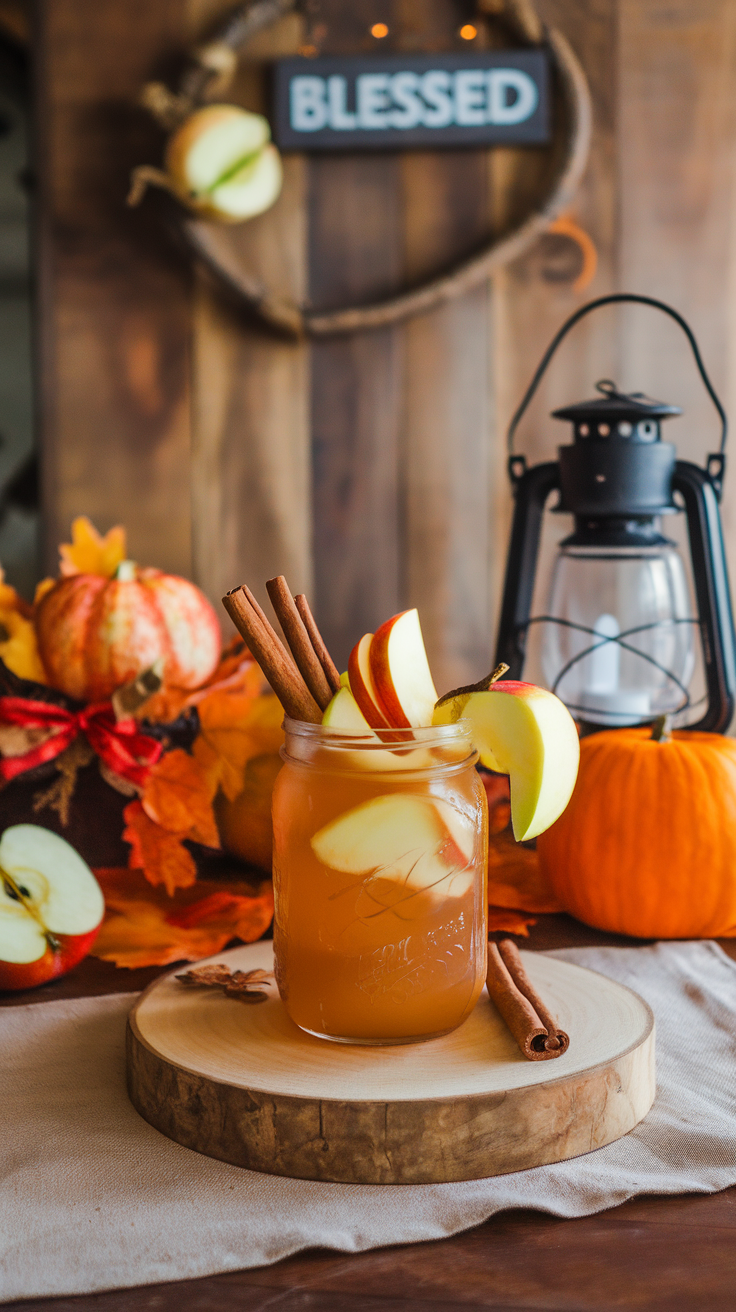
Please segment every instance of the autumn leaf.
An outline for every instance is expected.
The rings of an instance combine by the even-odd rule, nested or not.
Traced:
[[[209,883],[178,890],[173,897],[147,883],[142,871],[122,868],[105,868],[94,872],[102,888],[106,904],[105,920],[92,949],[93,955],[122,967],[164,966],[179,961],[195,961],[219,952],[235,937],[249,943],[259,939],[269,926],[273,913],[273,898],[270,883],[265,883],[256,889],[245,883]]]
[[[126,534],[123,526],[117,526],[109,530],[105,536],[100,535],[91,522],[86,516],[79,516],[73,520],[71,531],[72,544],[60,544],[60,575],[66,576],[82,573],[99,575],[110,578],[114,575],[119,565],[126,557]]]
[[[216,778],[205,771],[196,758],[179,747],[163,755],[150,771],[142,797],[143,810],[152,822],[173,833],[183,835],[217,849],[220,843],[211,802],[217,787]]]
[[[538,913],[555,913],[563,910],[548,880],[541,870],[536,851],[515,842],[510,828],[489,837],[488,880],[488,904]]]
[[[484,772],[480,775],[487,794],[489,813],[488,893],[489,904],[497,909],[501,907],[536,913],[555,913],[563,910],[540,866],[535,850],[515,841],[510,824],[509,781],[507,776]]]
[[[228,800],[232,800],[242,791],[245,767],[252,758],[277,753],[283,742],[283,710],[275,695],[268,693],[254,698],[226,692],[214,692],[199,704],[200,735],[195,746],[195,754],[206,768],[213,769],[213,759],[220,758],[219,783]]]
[[[506,908],[490,906],[488,912],[488,933],[502,932],[509,933],[519,936],[528,937],[529,933],[529,927],[536,924],[536,919],[521,912]]]
[[[2,607],[0,598],[0,657],[8,668],[20,678],[46,684],[47,678],[38,650],[35,628],[31,620],[27,618],[16,608],[7,610]],[[0,592],[5,591],[5,585],[0,585]]]
[[[125,824],[122,839],[131,844],[130,865],[143,871],[146,879],[153,885],[164,885],[168,894],[173,895],[175,890],[188,887],[195,883],[197,876],[196,865],[190,852],[183,845],[182,841],[187,832],[174,833],[162,827],[151,820],[144,810],[141,802],[136,800],[127,805],[123,813]]]
[[[256,699],[267,687],[264,676],[241,640],[236,639],[224,649],[220,663],[210,679],[195,691],[167,685],[146,702],[143,718],[156,723],[169,723],[189,708],[197,706],[214,691],[244,692]]]

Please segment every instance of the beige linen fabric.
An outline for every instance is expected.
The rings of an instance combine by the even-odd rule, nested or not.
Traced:
[[[377,1246],[445,1237],[479,1223],[501,1209],[530,1206],[565,1218],[593,1213],[640,1193],[714,1192],[736,1182],[736,966],[712,943],[677,943],[637,949],[581,949],[556,952],[556,956],[600,971],[636,989],[653,1007],[657,1024],[658,1096],[648,1118],[625,1139],[576,1160],[493,1179],[431,1186],[355,1186],[299,1181],[253,1173],[202,1157],[165,1139],[140,1118],[126,1099],[124,1072],[124,1020],[133,1000],[130,994],[11,1008],[0,1013],[0,1051],[3,1113],[0,1146],[0,1300],[78,1293],[179,1279],[271,1263],[298,1250],[319,1245],[353,1253]]]

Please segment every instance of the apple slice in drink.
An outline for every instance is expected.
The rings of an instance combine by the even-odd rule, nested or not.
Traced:
[[[369,726],[349,688],[342,686],[333,697],[323,714],[322,725],[342,735],[354,736],[363,740],[355,746],[364,749],[354,754],[341,753],[342,764],[351,765],[360,770],[379,772],[393,772],[397,770],[421,770],[436,766],[437,762],[428,749],[419,746],[387,750],[379,746],[381,739]]]
[[[429,894],[432,905],[438,905],[450,896],[461,897],[472,887],[474,875],[467,865],[473,852],[472,823],[464,824],[460,816],[450,827],[449,814],[453,809],[440,801],[405,793],[391,793],[374,798],[344,813],[318,831],[311,839],[312,850],[323,864],[342,873],[371,878],[364,891],[378,910],[396,906],[417,894]]]
[[[372,730],[359,707],[349,687],[342,686],[334,695],[325,710],[322,719],[323,726],[348,735],[354,735],[364,737],[371,741],[379,741],[376,734]]]
[[[470,721],[473,740],[484,766],[510,776],[511,811],[513,830],[517,842],[532,839],[548,828],[567,806],[576,781],[579,759],[579,741],[576,727],[568,710],[555,695],[533,684],[500,680],[486,690],[462,692],[437,706],[434,713],[434,724],[448,724],[464,717]]]
[[[369,633],[364,635],[351,651],[348,666],[348,673],[350,689],[362,713],[370,727],[377,730],[393,727],[383,706],[374,682],[370,659],[370,652],[373,636]]]
[[[0,841],[0,989],[21,989],[33,987],[65,973],[87,954],[104,917],[104,900],[101,890],[90,869],[70,844],[49,830],[31,824],[19,824],[5,830]]]
[[[396,615],[379,627],[370,644],[369,653],[370,668],[379,702],[393,725],[398,728],[421,727],[430,726],[437,697],[426,654],[417,610],[413,609]]]

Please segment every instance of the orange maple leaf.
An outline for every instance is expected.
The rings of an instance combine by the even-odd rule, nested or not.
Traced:
[[[564,910],[553,891],[548,880],[541,870],[536,851],[515,842],[510,828],[490,836],[488,860],[488,898],[491,905],[529,911],[533,913],[556,913]]]
[[[267,693],[255,698],[246,694],[221,691],[214,691],[199,704],[200,735],[195,746],[195,754],[206,769],[213,769],[213,758],[220,758],[219,783],[228,799],[232,800],[242,791],[244,771],[249,761],[258,756],[277,753],[283,741],[283,710],[274,693]]]
[[[245,692],[256,698],[267,686],[262,672],[240,639],[235,639],[228,644],[224,650],[218,667],[208,681],[195,691],[167,685],[145,703],[144,717],[152,722],[167,723],[174,719],[189,707],[196,706],[215,691]]]
[[[126,557],[126,533],[122,526],[112,527],[103,538],[86,516],[79,516],[71,523],[72,544],[60,544],[60,575],[66,576],[82,573],[112,577],[120,564]]]
[[[529,937],[529,927],[537,923],[535,918],[518,911],[512,909],[490,906],[488,913],[488,927],[489,933],[498,932],[510,933],[519,936]]]
[[[172,896],[176,889],[188,887],[196,882],[197,874],[195,862],[190,852],[183,845],[182,841],[187,832],[174,833],[151,821],[139,800],[129,803],[123,813],[125,824],[123,840],[131,844],[130,866],[142,870],[151,885],[164,885],[168,894]]]
[[[183,835],[214,848],[220,845],[212,804],[217,785],[216,779],[202,767],[196,758],[178,747],[166,754],[151,768],[142,797],[143,810],[151,821],[172,833]]]
[[[93,955],[123,967],[163,966],[178,961],[194,961],[218,952],[234,937],[250,943],[261,937],[270,924],[273,913],[273,898],[270,883],[265,883],[256,889],[245,883],[207,883],[205,893],[201,885],[177,891],[174,897],[169,897],[160,889],[154,889],[146,881],[141,871],[122,868],[108,868],[94,870],[105,896],[106,916],[92,950]]]

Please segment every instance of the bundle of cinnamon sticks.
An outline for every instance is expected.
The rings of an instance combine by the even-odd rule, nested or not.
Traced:
[[[292,596],[285,579],[282,575],[268,581],[266,585],[273,607],[288,644],[288,650],[277,635],[264,612],[248,587],[243,585],[229,592],[222,600],[225,608],[290,718],[320,724],[324,711],[340,685],[340,675],[322,639],[305,595]]]
[[[534,988],[523,966],[518,948],[511,939],[505,938],[497,942],[489,942],[488,949],[487,987],[490,996],[515,1039],[523,1055],[530,1060],[549,1060],[563,1055],[569,1047],[569,1035],[560,1029],[555,1019]]]

